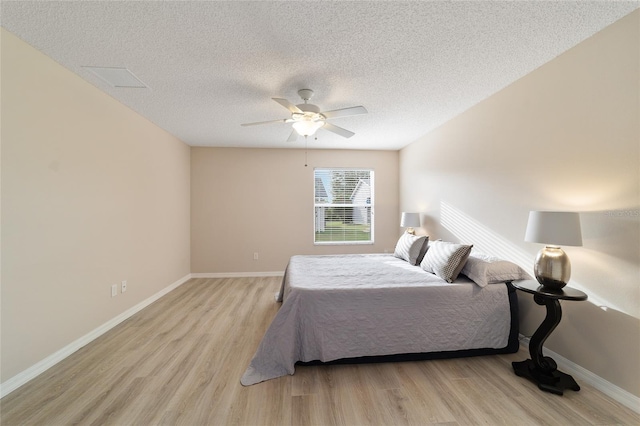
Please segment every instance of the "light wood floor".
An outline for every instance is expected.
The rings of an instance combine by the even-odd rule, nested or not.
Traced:
[[[296,367],[296,374],[248,387],[241,386],[239,380],[279,306],[272,297],[279,287],[280,278],[193,279],[0,401],[2,425],[55,425],[76,424],[159,425],[172,424],[195,425],[466,425],[476,424],[539,425],[640,425],[640,417],[584,383],[580,392],[567,391],[564,396],[543,393],[534,385],[512,373],[511,361],[528,358],[523,350],[516,354],[446,360],[380,364]]]

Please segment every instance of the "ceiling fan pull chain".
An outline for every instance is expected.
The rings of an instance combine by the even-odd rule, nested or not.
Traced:
[[[305,140],[305,167],[307,167],[307,136],[304,136]]]

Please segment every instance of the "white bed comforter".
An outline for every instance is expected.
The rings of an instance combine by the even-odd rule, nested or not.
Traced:
[[[325,362],[343,358],[487,348],[502,348],[507,345],[510,329],[510,311],[508,291],[505,285],[492,285],[482,288],[467,280],[450,284],[416,266],[386,254],[369,254],[365,255],[293,256],[287,267],[280,292],[277,296],[283,303],[263,338],[250,364],[240,381],[245,386],[293,373],[295,362],[318,360]]]

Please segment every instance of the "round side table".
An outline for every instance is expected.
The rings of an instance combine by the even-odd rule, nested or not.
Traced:
[[[536,304],[546,306],[546,317],[530,339],[529,346],[529,351],[531,358],[520,362],[512,362],[512,366],[516,375],[527,378],[537,384],[541,390],[561,395],[565,389],[579,391],[580,387],[572,376],[557,370],[557,364],[552,358],[543,356],[542,348],[545,341],[560,322],[562,316],[560,300],[582,301],[587,300],[587,295],[582,291],[569,287],[565,287],[560,290],[551,290],[544,287],[536,280],[512,281],[513,286],[517,289],[533,295]]]

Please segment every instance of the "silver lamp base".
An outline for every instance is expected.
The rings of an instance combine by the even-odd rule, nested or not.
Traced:
[[[571,265],[568,257],[564,251],[558,246],[547,246],[538,252],[534,266],[534,273],[538,282],[546,288],[553,290],[560,290],[566,285],[570,278],[571,272]]]

